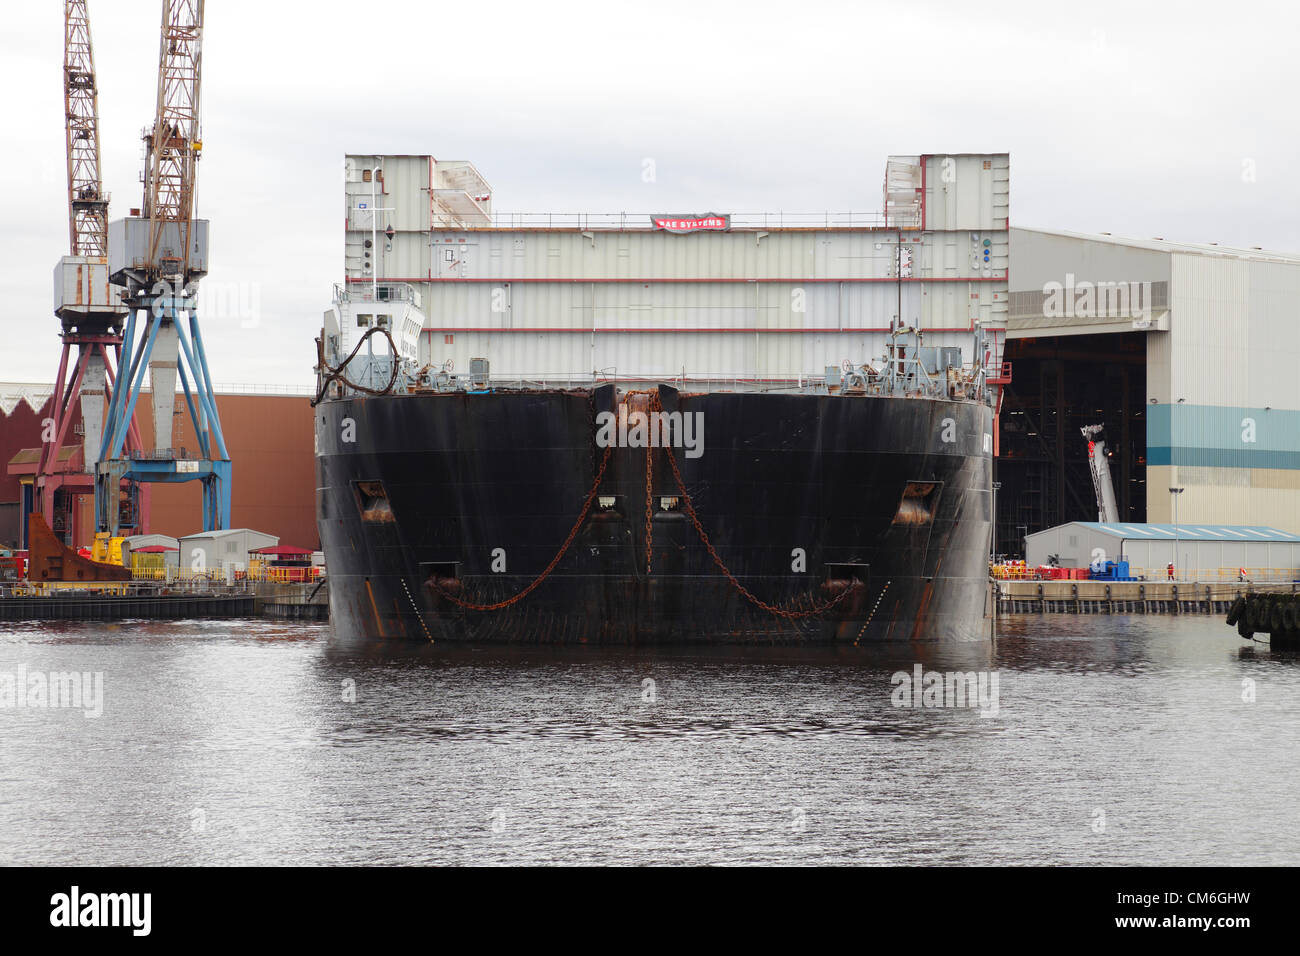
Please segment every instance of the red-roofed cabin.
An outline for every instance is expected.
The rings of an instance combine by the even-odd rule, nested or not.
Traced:
[[[283,545],[276,545],[249,551],[250,565],[248,576],[256,579],[283,582],[303,582],[314,581],[319,575],[319,569],[311,565],[312,550]]]

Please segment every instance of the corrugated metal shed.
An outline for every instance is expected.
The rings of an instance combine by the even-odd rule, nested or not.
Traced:
[[[1143,540],[1171,540],[1176,537],[1198,540],[1276,541],[1300,542],[1300,535],[1271,527],[1216,525],[1172,525],[1166,524],[1077,522],[1078,526],[1092,528],[1102,534],[1126,539]]]
[[[180,566],[185,569],[221,571],[229,564],[233,564],[238,568],[247,568],[250,552],[260,548],[275,546],[279,543],[279,537],[245,528],[240,528],[197,533],[178,538]]]
[[[1163,569],[1172,561],[1179,569],[1207,571],[1231,570],[1240,568],[1290,570],[1300,568],[1300,535],[1273,527],[1194,524],[1173,526],[1169,524],[1072,522],[1026,536],[1026,560],[1032,566],[1046,564],[1050,555],[1057,555],[1062,567],[1087,567],[1096,560],[1127,560],[1140,568]]]

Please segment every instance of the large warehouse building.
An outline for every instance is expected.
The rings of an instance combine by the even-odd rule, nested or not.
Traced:
[[[1081,427],[1104,424],[1120,522],[1266,526],[1300,533],[1300,255],[1180,243],[1013,228],[1011,232],[1010,304],[1006,356],[1013,370],[1002,411],[998,537],[1011,552],[1026,535],[1072,521],[1096,521],[1099,515]]]

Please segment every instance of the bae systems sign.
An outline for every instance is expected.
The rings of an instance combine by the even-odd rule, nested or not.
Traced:
[[[709,213],[702,216],[652,216],[653,228],[675,233],[687,233],[699,231],[724,231],[730,229],[730,216]]]

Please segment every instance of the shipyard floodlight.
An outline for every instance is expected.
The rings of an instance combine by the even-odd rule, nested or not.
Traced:
[[[1182,486],[1178,487],[1170,487],[1169,491],[1171,495],[1173,510],[1174,546],[1174,563],[1176,564],[1178,560],[1179,535],[1178,512],[1178,498],[1186,489]]]

